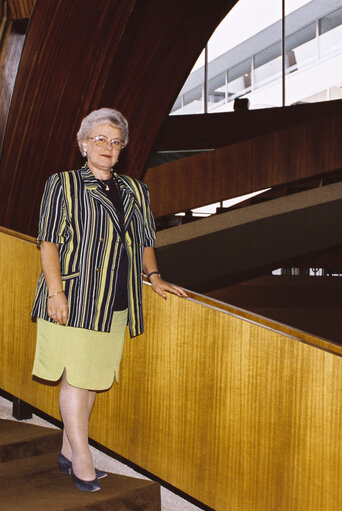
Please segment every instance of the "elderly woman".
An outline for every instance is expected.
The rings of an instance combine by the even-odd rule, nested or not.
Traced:
[[[131,338],[143,333],[142,298],[142,271],[146,274],[155,292],[166,300],[166,291],[179,296],[187,296],[183,290],[161,279],[154,252],[155,228],[146,185],[135,179],[114,172],[113,168],[128,140],[128,122],[119,111],[107,108],[93,111],[83,119],[77,137],[81,153],[88,160],[81,169],[53,174],[47,181],[41,205],[38,241],[41,253],[42,273],[38,282],[32,315],[37,318],[37,343],[33,374],[42,379],[53,381],[61,379],[60,394],[60,409],[64,427],[62,448],[58,461],[61,471],[66,474],[71,473],[77,488],[86,491],[100,490],[99,479],[107,474],[94,468],[88,442],[88,424],[97,391],[109,389],[114,381],[118,382],[119,370],[124,342],[125,327],[128,323]]]

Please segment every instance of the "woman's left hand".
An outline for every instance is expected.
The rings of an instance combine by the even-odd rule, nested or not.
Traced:
[[[186,297],[188,296],[186,292],[180,287],[163,280],[158,275],[154,275],[150,280],[152,287],[153,291],[157,293],[159,295],[166,300],[167,300],[167,296],[165,292],[167,292],[171,293],[180,297]]]

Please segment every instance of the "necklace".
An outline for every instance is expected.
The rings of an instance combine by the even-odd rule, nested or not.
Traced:
[[[109,191],[110,190],[109,183],[110,182],[112,178],[111,178],[105,181],[108,181],[106,182],[105,182],[102,180],[98,178],[98,181],[100,181],[104,187],[106,191]]]
[[[110,183],[113,181],[118,194],[121,200],[121,192],[119,184],[115,176],[113,174],[109,179],[104,181],[98,178],[98,182],[99,180],[103,186],[106,192],[110,190],[109,182]]]

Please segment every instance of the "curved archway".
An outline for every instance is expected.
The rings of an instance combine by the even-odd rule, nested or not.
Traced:
[[[131,0],[125,2],[102,0],[100,9],[97,0],[55,0],[48,2],[37,0],[30,23],[16,79],[5,135],[0,167],[0,198],[3,205],[0,222],[4,226],[24,233],[35,234],[41,193],[46,176],[55,171],[79,166],[80,161],[74,136],[81,118],[95,107],[114,106],[124,112],[131,125],[131,141],[124,158],[125,172],[140,178],[157,134],[187,74],[206,40],[236,0],[217,0],[214,4],[203,0],[166,0],[160,8],[160,2],[153,0],[142,2]]]

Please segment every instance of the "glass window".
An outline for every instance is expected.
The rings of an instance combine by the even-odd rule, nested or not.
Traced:
[[[342,25],[342,8],[339,9],[325,16],[321,19],[320,18],[319,27],[319,31],[320,35],[330,31],[339,26]]]
[[[286,32],[286,39],[285,43],[286,49],[286,77],[285,86],[286,106],[300,102],[314,102],[338,99],[342,97],[341,85],[342,81],[342,7],[332,12],[330,11],[334,4],[342,6],[342,1],[334,0],[329,5],[312,1],[287,16],[285,20]],[[291,25],[300,24],[304,25],[298,30],[291,32]]]
[[[319,20],[319,44],[320,58],[324,58],[334,53],[342,53],[342,8],[341,8],[326,16]]]
[[[251,74],[252,68],[251,63],[252,63],[251,59],[248,59],[229,69],[228,70],[228,81],[227,85],[228,95],[229,100],[234,99],[243,95],[251,90]]]
[[[188,92],[183,95],[183,101],[182,105],[183,113],[203,113],[203,85],[201,84]]]
[[[289,35],[286,34],[285,45],[286,58],[285,65],[287,72],[295,71],[311,62],[314,62],[317,58],[316,26],[316,22],[314,22],[294,33]]]
[[[171,115],[176,115],[202,113],[204,112],[204,100],[203,96],[204,88],[204,72],[205,54],[203,50],[195,64],[171,110]]]
[[[233,111],[234,99],[242,97],[249,98],[249,109],[282,106],[284,97],[286,106],[300,102],[311,102],[338,99],[342,98],[342,0],[285,0],[285,52],[282,56],[282,0],[239,0],[216,30],[208,42],[207,49],[208,61],[207,68],[208,84],[204,87],[204,57],[201,65],[194,68],[175,103],[171,114],[205,112],[204,103],[208,112]],[[281,75],[285,69],[285,78]],[[203,96],[207,88],[207,97]]]
[[[227,72],[223,72],[208,80],[208,111],[212,111],[226,104],[227,100]]]
[[[259,87],[277,79],[281,76],[282,65],[281,56],[281,43],[280,41],[268,47],[258,53],[254,57],[254,81],[255,87]]]

